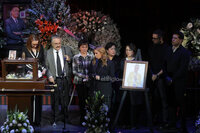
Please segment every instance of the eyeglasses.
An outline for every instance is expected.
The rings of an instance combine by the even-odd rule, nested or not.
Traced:
[[[151,38],[154,40],[160,39],[158,38]]]

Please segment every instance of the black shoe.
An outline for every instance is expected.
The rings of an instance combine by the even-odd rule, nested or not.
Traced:
[[[159,130],[163,130],[167,129],[169,125],[166,123],[165,124],[161,124],[157,129]]]
[[[165,124],[165,125],[160,127],[160,130],[164,132],[177,132],[178,131],[176,126],[175,125]]]
[[[188,133],[188,131],[186,127],[180,129],[180,133]]]

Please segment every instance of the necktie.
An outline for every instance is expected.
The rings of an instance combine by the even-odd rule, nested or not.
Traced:
[[[16,19],[15,18],[15,23],[18,24],[18,20]]]
[[[57,52],[57,73],[59,77],[62,75],[62,71],[60,59],[58,52],[57,50],[56,54]]]

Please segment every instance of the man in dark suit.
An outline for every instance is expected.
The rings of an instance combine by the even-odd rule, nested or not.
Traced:
[[[22,32],[25,28],[26,27],[24,21],[20,18],[19,17],[19,8],[15,6],[15,7],[12,8],[10,14],[10,18],[6,19],[5,23],[6,27],[7,41],[7,50],[17,50],[17,55],[20,56],[21,56],[22,48],[24,44],[23,40],[22,39]]]
[[[71,60],[73,55],[72,52],[71,48],[67,46],[61,46],[61,42],[62,40],[61,38],[57,36],[53,36],[51,42],[52,47],[47,51],[46,55],[46,59],[47,75],[50,82],[54,84],[56,83],[58,86],[55,90],[54,95],[52,95],[52,107],[55,114],[55,122],[61,121],[64,119],[63,115],[65,110],[67,113],[67,106],[69,102],[69,85],[71,82],[71,77],[72,73],[71,66]],[[61,104],[61,113],[59,110],[59,101]]]
[[[168,95],[169,115],[169,124],[167,127],[170,129],[176,129],[177,110],[178,106],[180,109],[178,113],[180,115],[181,125],[181,133],[187,133],[186,123],[185,116],[185,105],[184,96],[186,88],[186,83],[188,66],[190,57],[190,53],[181,45],[184,38],[184,36],[182,32],[178,31],[174,33],[172,39],[172,47],[171,47],[167,50],[166,63],[165,65],[166,69],[166,80],[168,85],[167,92],[168,90]]]

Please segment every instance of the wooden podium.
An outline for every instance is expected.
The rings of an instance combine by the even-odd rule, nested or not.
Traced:
[[[41,95],[45,93],[43,92],[50,92],[50,90],[45,90],[46,79],[38,79],[37,59],[29,58],[28,58],[24,60],[11,60],[5,59],[1,61],[2,65],[2,78],[0,78],[0,93],[7,95],[8,99],[8,110],[14,110],[15,106],[17,105],[17,106],[20,111],[24,111],[28,109],[28,115],[30,119],[30,121],[32,121],[33,111],[33,103],[32,99],[31,99],[33,95]],[[11,79],[6,77],[9,73],[7,69],[9,67],[6,65],[14,65],[14,67],[17,67],[17,65],[23,66],[24,68],[25,64],[31,64],[33,67],[33,75],[32,79]]]

